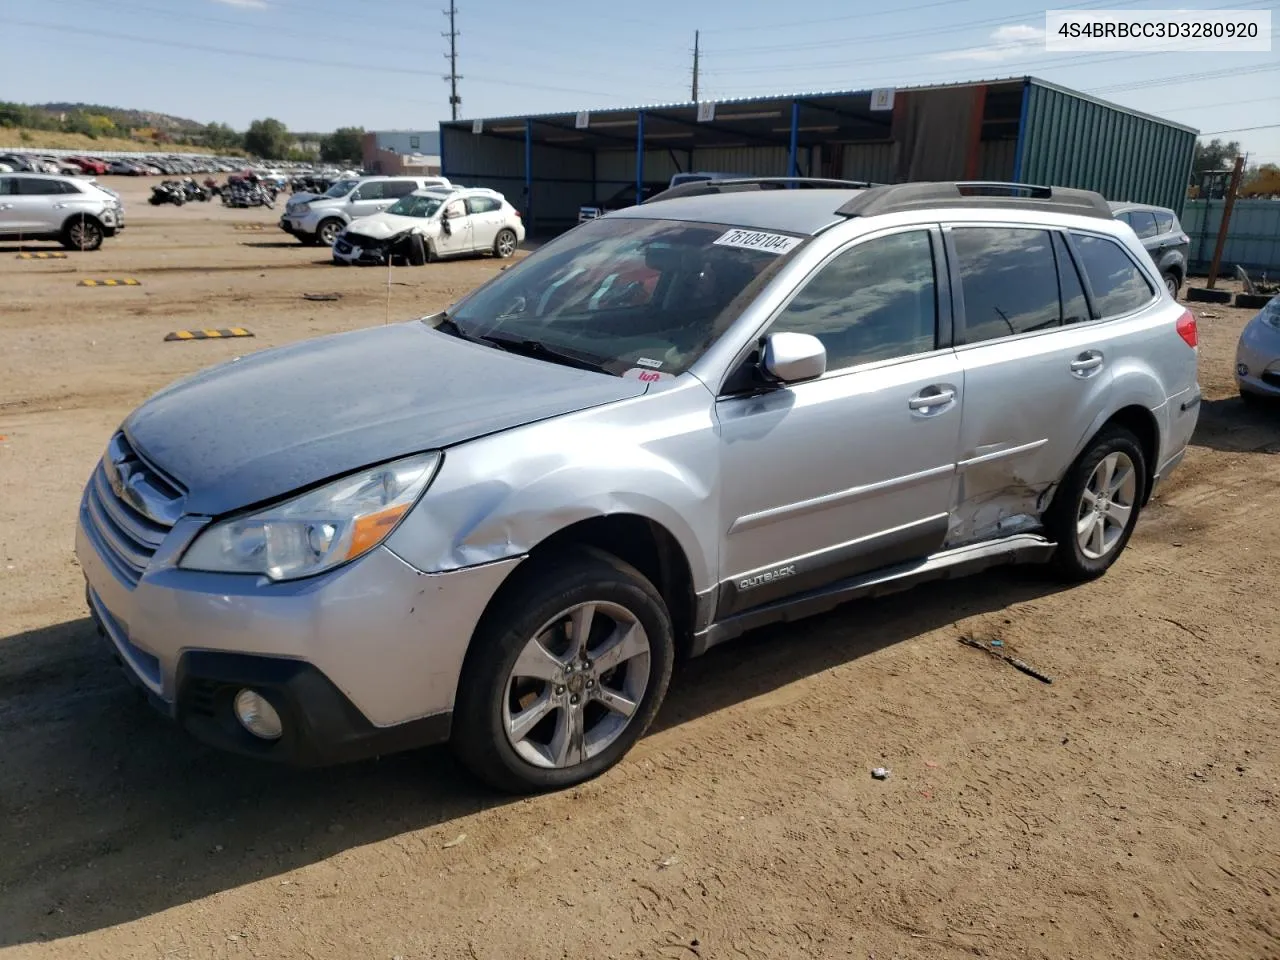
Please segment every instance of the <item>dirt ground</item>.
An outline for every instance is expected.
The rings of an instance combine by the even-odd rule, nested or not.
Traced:
[[[814,621],[761,632],[681,667],[655,729],[615,771],[572,792],[513,801],[477,787],[441,749],[311,773],[264,766],[199,748],[138,700],[91,629],[71,545],[79,493],[114,426],[155,388],[217,360],[310,336],[420,315],[443,305],[499,269],[487,259],[387,271],[330,268],[322,250],[300,247],[272,226],[279,212],[144,206],[145,181],[125,181],[129,228],[100,252],[47,261],[19,261],[15,244],[0,244],[0,951],[5,958],[751,958],[1280,958],[1280,410],[1245,410],[1230,381],[1235,342],[1247,312],[1199,307],[1205,401],[1190,457],[1146,512],[1128,552],[1102,581],[1064,591],[1026,573],[1001,572],[847,607]],[[957,642],[962,635],[996,639],[1055,678],[1048,686]],[[256,339],[163,343],[173,329],[246,326]],[[140,287],[78,288],[84,278],[134,277]],[[340,292],[337,302],[307,302],[304,292]]]

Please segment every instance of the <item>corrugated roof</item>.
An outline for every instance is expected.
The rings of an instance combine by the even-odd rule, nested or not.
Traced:
[[[1195,128],[1136,110],[1028,75],[945,83],[939,83],[894,87],[896,91],[906,92],[1000,84],[1029,83],[1056,90],[1124,113],[1199,134]],[[789,92],[761,96],[714,99],[705,102],[714,102],[717,106],[763,104],[800,99],[868,96],[872,91],[867,89]],[[441,121],[440,127],[470,127],[476,118],[486,124],[517,121],[526,119],[541,120],[576,115],[577,109],[550,112],[474,118],[455,121]],[[676,109],[688,109],[697,107],[697,101],[639,104],[627,106],[589,109],[594,116]]]

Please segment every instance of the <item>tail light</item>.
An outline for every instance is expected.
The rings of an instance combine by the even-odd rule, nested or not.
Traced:
[[[1198,331],[1196,318],[1189,309],[1183,312],[1176,325],[1176,331],[1188,346],[1194,349],[1198,347]]]

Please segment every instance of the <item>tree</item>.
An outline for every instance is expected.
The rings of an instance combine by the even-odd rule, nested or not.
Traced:
[[[1229,169],[1240,152],[1240,144],[1236,141],[1224,142],[1217,137],[1206,144],[1201,140],[1196,141],[1193,164],[1193,174],[1197,175],[1202,172],[1209,171],[1218,171]]]
[[[260,120],[253,120],[244,136],[244,146],[251,154],[264,159],[279,159],[284,158],[293,142],[283,122],[271,118]]]
[[[1280,196],[1280,165],[1272,164],[1264,164],[1253,171],[1240,191],[1240,197],[1257,197]]]
[[[214,122],[204,126],[200,133],[200,138],[204,145],[216,150],[222,150],[240,148],[243,144],[242,136],[226,124]]]
[[[362,127],[348,127],[339,129],[321,140],[321,158],[326,162],[336,163],[347,162],[359,162],[363,153],[363,139],[365,131]]]

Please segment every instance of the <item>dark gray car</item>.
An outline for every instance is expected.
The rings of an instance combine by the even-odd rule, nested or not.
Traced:
[[[1168,208],[1140,204],[1111,202],[1110,206],[1116,218],[1126,223],[1132,228],[1155,263],[1171,295],[1176,299],[1182,283],[1186,278],[1189,255],[1190,239],[1183,230],[1176,214]]]

